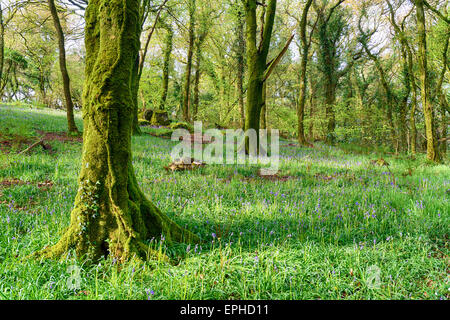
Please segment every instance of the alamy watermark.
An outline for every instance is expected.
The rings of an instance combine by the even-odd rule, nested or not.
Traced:
[[[242,129],[235,130],[231,129],[224,130],[210,129],[203,132],[203,126],[202,122],[194,122],[194,135],[185,129],[178,129],[173,132],[172,137],[172,141],[182,141],[172,149],[171,156],[173,161],[181,161],[185,164],[191,164],[192,161],[196,161],[206,164],[243,165],[247,164],[254,165],[262,165],[260,172],[261,175],[275,175],[279,169],[279,131],[274,129],[272,130],[259,130],[259,132],[253,129],[248,130],[244,132]]]
[[[80,290],[81,286],[81,268],[75,265],[72,265],[68,267],[67,272],[68,272],[70,276],[67,280],[66,284],[68,289],[71,290]]]
[[[366,282],[369,289],[379,289],[381,286],[381,270],[378,266],[375,265],[369,266],[366,271]]]

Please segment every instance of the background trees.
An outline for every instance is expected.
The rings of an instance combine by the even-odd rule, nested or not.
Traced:
[[[365,1],[337,0],[302,0],[252,1],[231,0],[216,2],[202,1],[140,0],[142,32],[138,71],[134,88],[136,110],[134,120],[136,131],[138,114],[145,109],[162,109],[176,120],[185,121],[202,120],[206,125],[239,128],[279,128],[285,137],[295,138],[302,144],[319,140],[331,143],[353,143],[381,147],[388,151],[414,153],[427,150],[429,160],[438,161],[446,154],[449,87],[448,47],[449,29],[448,6],[446,1],[369,0]],[[0,95],[4,103],[18,101],[68,109],[64,102],[64,85],[57,58],[61,51],[48,4],[29,1],[2,1],[0,9]],[[76,109],[82,107],[81,94],[84,76],[85,50],[83,41],[84,13],[87,0],[54,0],[66,46],[66,66],[71,80],[70,92]]]

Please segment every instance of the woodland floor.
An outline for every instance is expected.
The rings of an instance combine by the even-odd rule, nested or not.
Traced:
[[[191,171],[169,173],[163,168],[170,163],[170,152],[173,142],[147,134],[133,138],[134,164],[140,186],[151,200],[175,221],[201,236],[206,242],[200,246],[183,244],[167,245],[162,239],[151,239],[151,245],[163,251],[177,263],[171,264],[155,261],[119,265],[110,258],[94,265],[70,259],[61,262],[24,260],[26,256],[56,241],[69,222],[69,216],[77,189],[77,176],[80,168],[81,140],[64,135],[66,124],[64,112],[13,106],[0,106],[0,299],[450,299],[449,227],[450,223],[450,170],[448,164],[435,166],[427,163],[420,154],[415,161],[405,156],[395,157],[356,147],[345,146],[331,147],[318,143],[312,148],[299,148],[290,141],[283,141],[281,149],[281,171],[278,177],[264,178],[258,176],[258,167],[210,165]],[[42,137],[47,148],[38,146],[25,155],[17,154]],[[382,156],[390,166],[381,166],[375,161]],[[77,289],[69,287],[75,277],[80,280]],[[142,128],[147,133],[155,134],[156,129]]]

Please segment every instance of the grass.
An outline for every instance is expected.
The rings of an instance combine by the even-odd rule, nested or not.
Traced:
[[[62,261],[37,261],[24,259],[27,255],[57,241],[69,221],[69,215],[76,195],[81,146],[79,142],[50,141],[52,152],[36,148],[27,156],[17,154],[18,148],[0,152],[0,299],[325,299],[448,299],[450,295],[449,276],[449,193],[450,171],[448,165],[429,165],[421,154],[417,159],[359,152],[353,147],[333,147],[317,144],[314,149],[293,147],[284,141],[281,150],[281,176],[290,177],[282,181],[271,181],[257,176],[257,167],[210,165],[196,171],[168,173],[162,168],[170,162],[171,141],[148,135],[133,137],[134,165],[141,187],[151,200],[174,220],[201,236],[206,242],[200,246],[181,244],[167,245],[163,239],[151,239],[152,245],[172,257],[176,264],[169,264],[157,261],[119,265],[109,258],[93,265],[72,258]],[[0,140],[9,137],[26,137],[30,141],[38,140],[37,130],[61,132],[67,127],[63,112],[4,106],[0,110]],[[378,166],[371,162],[382,155],[391,167]],[[50,186],[41,186],[50,180]]]

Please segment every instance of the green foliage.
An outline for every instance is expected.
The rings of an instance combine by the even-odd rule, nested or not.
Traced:
[[[101,260],[97,265],[91,266],[71,257],[61,262],[25,260],[21,258],[46,245],[54,243],[67,225],[77,189],[77,174],[80,169],[81,144],[52,141],[53,154],[37,149],[27,157],[0,153],[0,181],[18,179],[28,184],[0,187],[0,295],[4,299],[268,299],[448,299],[447,271],[449,210],[450,206],[447,191],[442,187],[450,177],[448,165],[422,165],[422,154],[415,160],[394,157],[377,150],[349,145],[335,148],[316,143],[314,149],[291,147],[283,142],[281,176],[291,176],[287,181],[269,181],[256,176],[257,168],[245,166],[208,166],[200,171],[167,174],[162,167],[168,164],[172,142],[145,135],[133,138],[134,164],[141,187],[159,207],[178,223],[198,233],[206,241],[200,245],[170,245],[160,238],[149,240],[149,247],[180,261],[176,266],[156,260],[144,263],[134,262],[119,265],[112,259]],[[60,112],[0,107],[0,129],[7,127],[21,135],[34,134],[33,126],[46,131],[64,132],[66,125],[64,114]],[[374,265],[380,269],[380,285],[373,288],[367,280]],[[73,276],[72,266],[79,267],[81,280],[79,288],[71,289],[68,285]],[[389,169],[373,165],[371,161],[381,156],[390,164]],[[50,180],[55,184],[49,189],[39,188],[37,183]],[[77,124],[81,129],[80,117]]]

